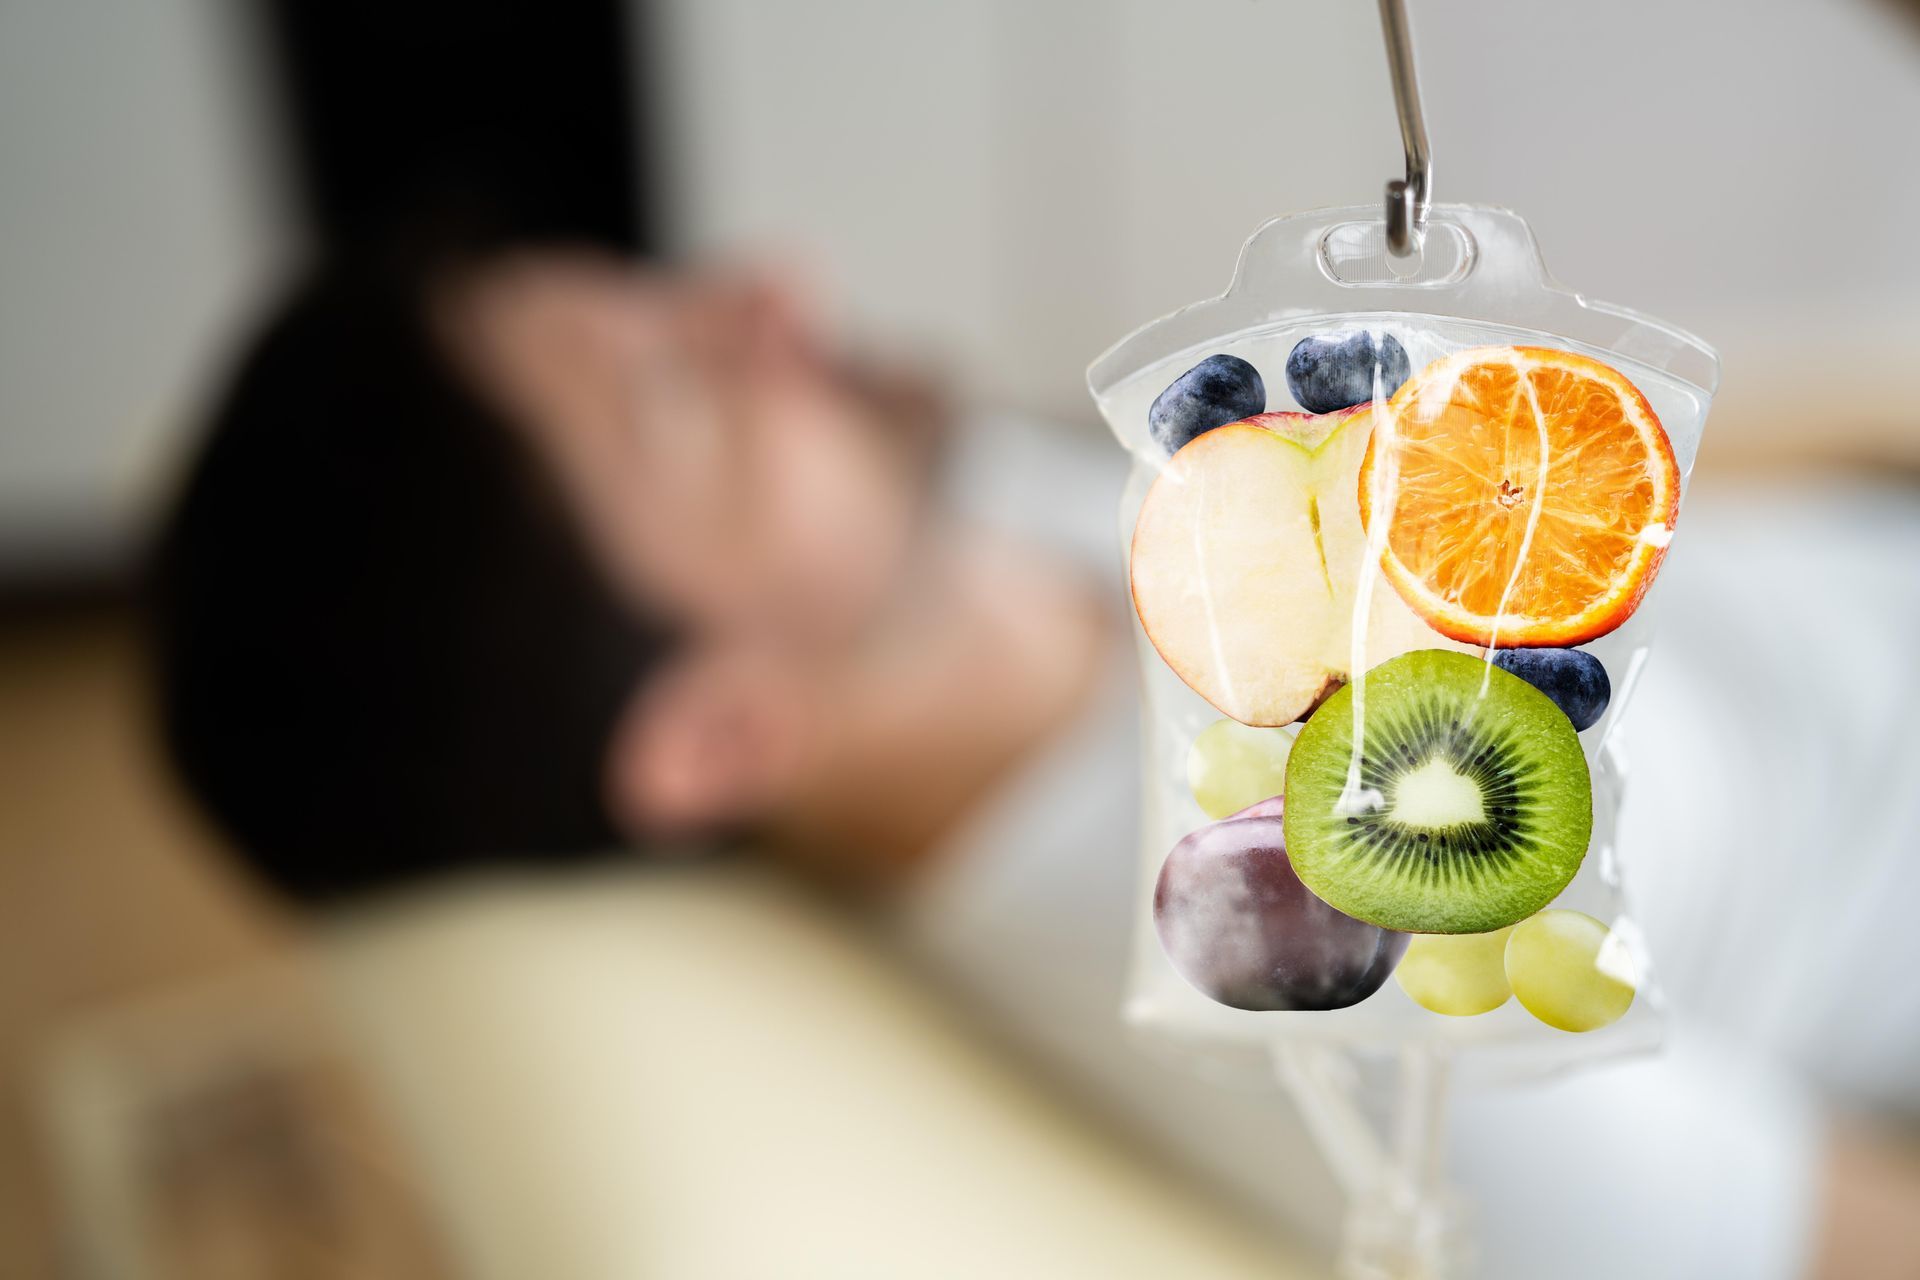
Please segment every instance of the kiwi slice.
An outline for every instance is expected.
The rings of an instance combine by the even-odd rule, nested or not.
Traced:
[[[1532,915],[1554,899],[1578,871],[1591,838],[1592,800],[1589,770],[1572,724],[1550,699],[1526,682],[1476,657],[1444,650],[1418,650],[1374,667],[1359,684],[1343,687],[1318,708],[1294,742],[1286,772],[1284,836],[1296,875],[1322,900],[1350,916],[1394,931],[1478,934],[1500,929]]]

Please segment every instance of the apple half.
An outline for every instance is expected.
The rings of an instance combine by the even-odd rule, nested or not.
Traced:
[[[1358,508],[1358,473],[1373,428],[1370,404],[1332,414],[1267,413],[1214,429],[1192,440],[1171,459],[1147,494],[1135,527],[1130,557],[1132,598],[1146,634],[1170,669],[1221,712],[1247,725],[1276,726],[1300,720],[1345,681],[1357,658],[1365,668],[1420,647],[1475,650],[1440,635],[1410,610],[1370,564]],[[1363,579],[1369,589],[1364,644],[1356,654],[1357,610]]]

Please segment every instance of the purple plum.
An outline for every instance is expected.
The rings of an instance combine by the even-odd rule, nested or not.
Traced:
[[[1167,858],[1156,885],[1152,912],[1160,941],[1174,968],[1201,993],[1230,1007],[1260,1011],[1339,1009],[1361,1002],[1384,984],[1407,947],[1408,936],[1351,918],[1315,897],[1295,875],[1286,853],[1279,804],[1270,801],[1193,832],[1178,843]]]

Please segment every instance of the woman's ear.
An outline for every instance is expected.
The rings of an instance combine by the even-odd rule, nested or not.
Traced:
[[[629,696],[609,745],[606,782],[609,810],[622,833],[632,838],[696,835],[708,830],[761,820],[778,811],[795,791],[810,755],[810,735],[819,722],[809,680],[776,655],[735,650],[689,654],[652,676]]]

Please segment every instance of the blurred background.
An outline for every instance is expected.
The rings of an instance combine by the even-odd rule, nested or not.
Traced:
[[[1296,1150],[1265,1198],[1260,1151],[1198,1155],[1170,1134],[1235,1127],[1242,1102],[1086,1057],[1128,1054],[1116,1027],[1133,859],[1124,820],[1063,860],[956,874],[877,911],[765,873],[751,857],[655,876],[617,871],[408,889],[321,913],[266,885],[179,791],[153,737],[134,592],[148,548],[252,336],[314,264],[394,245],[430,210],[479,211],[507,245],[588,245],[677,271],[748,260],[798,280],[834,340],[935,386],[949,413],[951,506],[1053,548],[1116,611],[1111,519],[1125,467],[1084,394],[1087,361],[1136,324],[1224,288],[1241,240],[1276,213],[1375,200],[1401,162],[1375,8],[1358,0],[985,0],[965,5],[729,0],[581,0],[578,4],[8,0],[0,5],[0,1274],[114,1276],[1309,1275],[1328,1256],[1335,1197],[1277,1096],[1269,1151]],[[1883,871],[1920,831],[1888,798],[1911,789],[1910,713],[1920,430],[1906,377],[1919,339],[1920,20],[1894,0],[1625,0],[1600,7],[1483,1],[1413,7],[1441,200],[1500,203],[1529,217],[1558,279],[1706,335],[1726,362],[1693,493],[1707,513],[1667,587],[1678,651],[1751,653],[1729,620],[1856,611],[1799,633],[1838,672],[1871,675],[1874,710],[1842,752],[1817,700],[1781,699],[1793,743],[1779,777],[1746,772],[1709,807],[1739,810],[1783,789],[1863,800],[1880,820],[1836,917],[1862,923]],[[1820,1037],[1781,1031],[1777,1006],[1715,1026],[1816,1099],[1890,1133],[1914,1115],[1920,1007],[1858,1007],[1880,1059],[1823,1066]],[[1739,946],[1785,928],[1757,905],[1751,930],[1678,965],[1676,1006],[1713,1004]],[[1803,1174],[1804,1232],[1772,1259],[1787,1276],[1822,1259],[1822,1173]],[[1870,569],[1784,600],[1773,554]],[[1024,934],[994,906],[1026,884],[1059,915]],[[1085,973],[1008,994],[1013,957]],[[1894,1218],[1916,1205],[1904,1167],[1869,1180]],[[1629,845],[1673,827],[1657,800],[1628,818]],[[964,817],[941,828],[992,842],[998,819]],[[1044,768],[1016,786],[1101,784]],[[1053,469],[996,473],[997,448]],[[1727,696],[1765,701],[1764,674]],[[1659,655],[1642,699],[1663,699]]]

